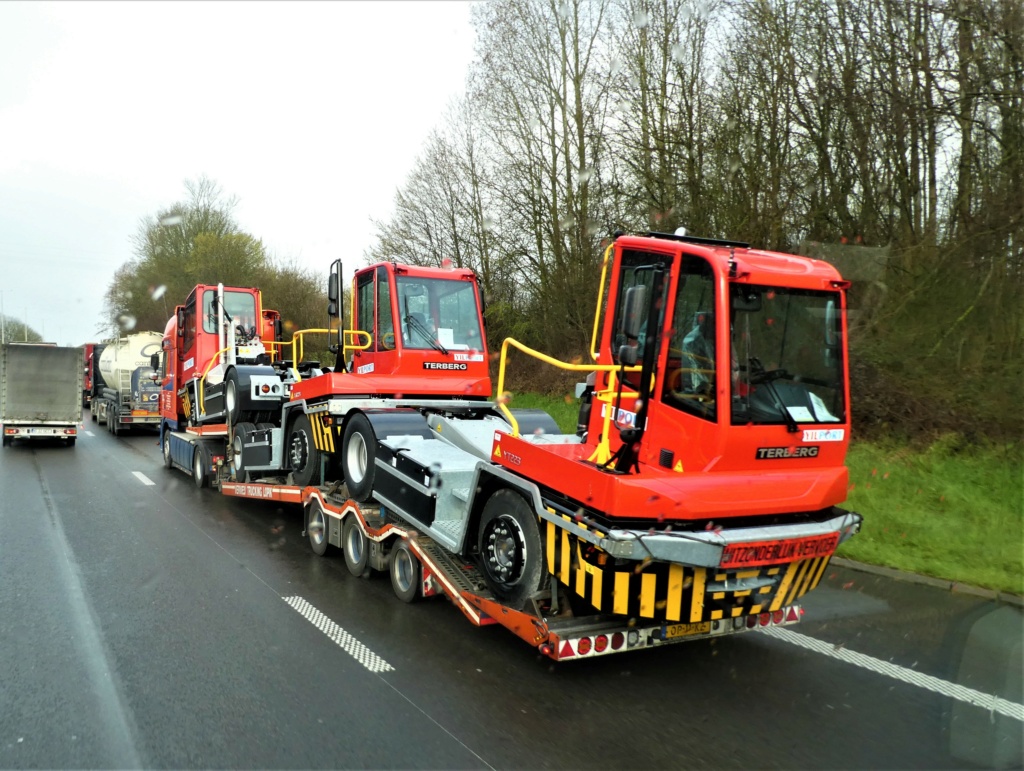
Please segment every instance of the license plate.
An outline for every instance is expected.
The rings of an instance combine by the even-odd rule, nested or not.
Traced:
[[[702,621],[704,622],[673,624],[666,625],[663,630],[663,639],[673,639],[683,637],[710,633],[711,627],[711,621]]]
[[[839,533],[832,533],[827,535],[776,541],[764,541],[729,544],[723,550],[720,567],[729,568],[752,567],[791,562],[825,556],[833,553],[838,543]]]

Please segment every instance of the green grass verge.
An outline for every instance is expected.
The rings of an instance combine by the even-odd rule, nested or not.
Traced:
[[[1024,445],[981,447],[964,443],[958,435],[952,434],[922,450],[903,444],[853,443],[847,458],[851,485],[846,507],[862,514],[866,520],[861,533],[840,547],[838,554],[851,559],[1022,595],[1024,590]],[[548,411],[566,434],[574,432],[579,408],[575,399],[516,393],[508,405],[513,408],[539,408]]]
[[[895,444],[854,443],[846,460],[850,471],[850,491],[845,507],[859,512],[866,518],[861,533],[839,548],[843,557],[1018,594],[1024,593],[1024,511],[1022,501],[1022,449],[1019,445],[984,447],[964,445],[956,435],[951,435],[923,450]]]

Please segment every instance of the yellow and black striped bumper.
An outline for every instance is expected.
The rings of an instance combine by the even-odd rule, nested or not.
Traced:
[[[551,521],[544,521],[547,570],[572,592],[586,600],[598,611],[632,618],[670,622],[693,622],[740,617],[778,609],[791,604],[818,584],[832,555],[778,565],[736,570],[726,570],[650,561],[643,562],[614,559],[594,545],[580,539]]]

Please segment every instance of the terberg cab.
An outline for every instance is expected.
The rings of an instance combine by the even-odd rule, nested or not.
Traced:
[[[475,623],[501,623],[554,659],[578,658],[798,621],[797,599],[817,585],[836,546],[857,531],[861,517],[834,507],[845,498],[847,474],[843,463],[849,435],[845,305],[846,284],[831,266],[810,259],[749,249],[745,244],[654,234],[618,237],[607,251],[600,284],[610,295],[598,298],[590,365],[564,364],[508,339],[501,350],[498,390],[502,392],[506,357],[510,346],[562,369],[589,371],[576,435],[561,435],[546,415],[514,413],[490,402],[478,293],[472,275],[379,264],[356,274],[351,330],[338,330],[339,362],[333,371],[272,361],[268,369],[287,394],[277,415],[250,423],[255,400],[219,411],[221,439],[201,438],[204,420],[165,441],[165,461],[192,470],[198,485],[212,477],[225,494],[302,502],[314,552],[341,545],[351,572],[387,568],[401,600],[444,591]],[[329,287],[332,315],[340,315],[340,264],[334,264]],[[204,391],[202,376],[176,386],[184,397]],[[233,379],[227,366],[226,386],[268,373],[241,372]]]

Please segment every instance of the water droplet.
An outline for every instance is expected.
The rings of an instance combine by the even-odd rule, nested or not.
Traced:
[[[152,290],[151,295],[152,300],[158,300],[163,297],[167,289],[166,285],[159,285]]]
[[[174,215],[168,215],[160,220],[160,225],[166,227],[180,225],[184,218],[179,214]]]
[[[639,29],[643,29],[650,25],[650,16],[646,11],[640,10],[635,13],[633,19],[634,25]]]

